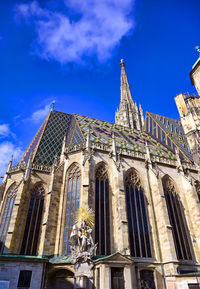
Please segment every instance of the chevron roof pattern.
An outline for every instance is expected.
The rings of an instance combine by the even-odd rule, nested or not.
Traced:
[[[176,147],[179,151],[180,156],[183,160],[185,158],[184,157],[190,161],[193,162],[192,156],[188,145],[187,140],[184,134],[183,128],[180,120],[176,120],[168,117],[163,116],[149,112],[146,113],[145,124],[145,131],[153,137],[159,141],[173,152],[175,153],[175,149]]]
[[[146,151],[146,143],[148,143],[150,154],[168,159],[176,159],[175,147],[179,148],[180,153],[180,157],[186,161],[191,162],[192,158],[180,121],[147,112],[145,131],[140,131],[122,126],[112,123],[76,114],[69,114],[57,111],[51,111],[39,129],[36,135],[19,162],[27,162],[32,150],[33,154],[33,160],[34,164],[52,165],[56,155],[60,156],[64,137],[66,137],[66,147],[71,148],[86,141],[88,133],[90,134],[90,142],[97,143],[108,146],[112,146],[112,139],[114,135],[117,150],[118,149],[125,149],[145,153]]]

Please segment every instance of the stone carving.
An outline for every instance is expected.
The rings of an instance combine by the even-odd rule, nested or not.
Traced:
[[[125,183],[128,184],[132,184],[132,183],[138,187],[139,189],[141,186],[141,182],[139,177],[136,171],[135,170],[131,170],[131,172],[126,176]]]
[[[71,235],[71,240],[72,244],[71,248],[72,258],[74,264],[81,262],[88,262],[92,261],[91,258],[96,255],[97,244],[94,244],[92,236],[92,228],[94,224],[94,214],[92,210],[93,209],[85,208],[80,208],[77,214],[76,223],[73,227],[73,229]]]
[[[167,180],[165,182],[165,186],[168,191],[168,192],[175,193],[175,189],[173,184],[171,180],[172,179],[167,178]]]
[[[105,180],[107,180],[108,178],[108,174],[106,168],[104,164],[101,164],[98,168],[96,172],[95,177],[101,180],[107,179]]]
[[[82,161],[83,167],[85,165],[86,161],[90,162],[94,152],[94,150],[85,150],[83,153],[84,158],[83,156],[83,163]]]

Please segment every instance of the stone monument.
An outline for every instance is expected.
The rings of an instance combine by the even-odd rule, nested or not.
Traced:
[[[85,208],[81,207],[78,211],[76,215],[75,225],[73,227],[72,232],[70,237],[72,245],[71,246],[72,261],[74,265],[75,273],[75,288],[78,289],[93,289],[93,263],[91,258],[96,255],[97,244],[94,244],[92,234],[94,223],[94,214],[93,210],[87,207]]]

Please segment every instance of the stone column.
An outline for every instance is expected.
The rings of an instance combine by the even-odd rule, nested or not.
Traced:
[[[133,266],[131,265],[126,265],[124,268],[124,277],[125,285],[125,289],[128,289],[137,288],[136,280],[135,271],[134,269],[133,271]]]
[[[105,285],[106,287],[105,278],[105,273],[106,265],[104,264],[103,263],[100,267],[100,289],[105,289],[106,288]]]
[[[200,223],[200,205],[198,202],[198,197],[194,185],[192,185],[187,177],[183,174],[179,174],[180,180],[180,187],[178,187],[178,191],[183,207],[183,212],[185,216],[187,223],[188,228],[191,242],[192,242],[193,252],[195,256],[196,261],[200,262],[200,246],[199,242],[200,238],[200,229],[199,231]]]
[[[61,238],[62,226],[62,217],[64,201],[64,197],[66,188],[66,173],[68,165],[68,161],[65,157],[64,162],[63,175],[63,179],[61,187],[60,197],[58,209],[58,220],[57,225],[56,238],[55,245],[54,254],[62,254],[62,248],[61,244],[62,236]]]
[[[111,270],[109,266],[107,265],[105,265],[105,287],[103,288],[111,289]]]
[[[13,253],[18,254],[20,249],[18,244],[21,244],[21,238],[23,238],[23,234],[22,232],[24,227],[23,225],[25,224],[20,224],[21,216],[23,214],[24,210],[24,206],[23,206],[25,198],[25,192],[28,188],[29,184],[29,181],[26,182],[28,183],[24,183],[23,180],[22,180],[17,190],[17,195],[15,201],[15,202],[12,213],[11,220],[9,225],[8,232],[7,236],[6,236],[4,253]],[[23,176],[20,173],[21,177]]]
[[[113,223],[113,240],[114,242],[113,251],[117,251],[123,254],[129,254],[129,250],[128,229],[128,223],[126,211],[126,203],[124,187],[124,175],[123,177],[124,171],[121,169],[117,169],[116,165],[112,159],[110,159],[110,161],[109,165],[111,174],[110,179],[110,183],[112,195],[112,201]]]
[[[131,285],[132,283],[132,288],[137,288],[138,284],[137,285],[136,271],[135,264],[133,264],[134,265],[131,265],[130,270],[131,272],[132,282]]]
[[[56,239],[60,237],[56,235],[58,234],[57,233],[59,214],[58,216],[59,208],[59,204],[61,200],[61,190],[63,182],[63,178],[64,164],[62,164],[58,167],[53,165],[51,176],[50,183],[49,181],[48,193],[46,197],[45,215],[43,223],[43,226],[45,226],[43,237],[44,238],[40,250],[40,254],[49,255],[53,254],[55,253],[55,249]]]
[[[104,264],[103,263],[100,267],[100,289],[111,289],[111,276],[110,267],[108,265]]]
[[[163,276],[164,274],[164,270],[162,266],[162,263],[169,262],[166,266],[167,271],[170,267],[170,272],[176,273],[176,269],[172,263],[177,262],[176,253],[174,243],[170,222],[167,209],[162,183],[160,177],[156,176],[156,172],[150,167],[147,171],[147,180],[149,183],[149,195],[148,199],[150,200],[150,208],[151,214],[150,222],[152,226],[153,236],[153,256],[156,256],[157,261],[161,262],[161,269]]]

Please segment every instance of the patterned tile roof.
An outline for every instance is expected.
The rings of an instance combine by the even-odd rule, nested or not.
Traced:
[[[139,152],[146,153],[146,142],[148,142],[150,153],[156,156],[161,156],[169,159],[174,159],[176,158],[174,154],[164,146],[160,143],[159,143],[153,138],[144,132],[122,126],[108,122],[79,115],[75,114],[75,117],[78,122],[78,128],[82,131],[82,136],[86,139],[90,129],[90,140],[95,143],[99,143],[111,146],[112,144],[112,134],[114,131],[116,146],[117,148],[126,149]]]
[[[32,141],[27,149],[20,160],[19,163],[25,162],[27,163],[29,158],[31,154],[31,151],[34,155],[36,153],[38,145],[40,142],[42,136],[45,129],[45,127],[49,118],[49,114],[48,114],[38,131]]]
[[[62,144],[63,139],[67,132],[70,123],[71,117],[69,114],[57,111],[51,111],[38,131],[36,135],[28,148],[21,159],[20,163],[24,161],[27,162],[32,150],[34,154],[33,157],[33,162],[37,164],[52,165],[55,157],[57,154],[58,156],[61,154]]]
[[[184,134],[183,128],[180,120],[178,120],[163,116],[153,113],[147,112],[145,122],[145,131],[151,135],[156,139],[157,139],[163,144],[167,147],[173,152],[175,153],[175,146],[180,152],[180,156],[182,159],[185,158],[191,161],[193,161],[192,157],[187,140]]]
[[[166,139],[163,141],[161,137],[158,137],[152,132],[153,128],[151,125],[151,133],[132,129],[112,123],[76,114],[69,114],[57,111],[51,111],[45,120],[28,148],[19,162],[27,161],[32,149],[34,153],[33,160],[34,164],[52,165],[53,162],[56,155],[60,156],[62,148],[62,143],[65,136],[66,136],[66,147],[71,148],[86,141],[88,133],[90,132],[90,141],[95,144],[101,144],[105,146],[112,146],[112,137],[114,133],[116,146],[118,150],[122,149],[145,154],[146,152],[146,143],[148,143],[150,154],[156,156],[174,160],[176,159],[175,152],[175,145],[178,145],[182,149],[183,153],[181,157],[186,160],[191,160],[191,157],[186,140],[183,134],[183,130],[180,122],[169,118],[165,118],[165,122],[156,114],[148,113],[148,117],[156,121],[158,126],[167,134],[167,138],[171,137],[170,141]],[[182,137],[182,141],[178,138]]]

